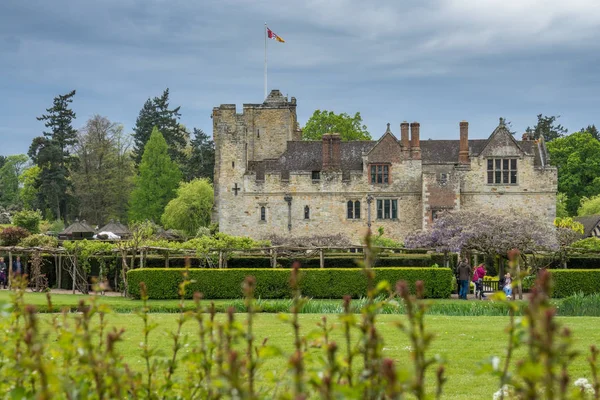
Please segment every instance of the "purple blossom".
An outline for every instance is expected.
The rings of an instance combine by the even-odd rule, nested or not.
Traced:
[[[453,252],[468,251],[477,251],[487,254],[505,254],[512,249],[518,249],[523,252],[542,251],[555,251],[559,248],[556,230],[550,222],[543,217],[530,216],[517,211],[503,211],[492,209],[468,209],[442,213],[429,229],[413,233],[404,240],[407,248],[434,248],[439,252],[449,251]]]

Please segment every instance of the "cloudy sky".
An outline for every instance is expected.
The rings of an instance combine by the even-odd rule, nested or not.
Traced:
[[[351,113],[360,111],[373,137],[380,137],[389,121],[396,133],[402,120],[421,122],[421,138],[457,138],[459,120],[469,120],[471,137],[486,138],[504,115],[518,132],[535,123],[536,114],[561,115],[560,122],[572,131],[593,123],[600,125],[600,0],[304,0],[290,1],[246,0],[0,0],[0,154],[25,153],[33,137],[40,135],[44,125],[35,119],[52,103],[53,96],[77,89],[74,105],[78,129],[95,113],[123,123],[129,133],[145,100],[170,87],[172,105],[181,105],[183,124],[211,131],[210,109],[220,103],[257,103],[263,101],[264,22],[287,43],[269,42],[269,89],[277,88],[298,100],[299,119],[303,125],[316,108]]]

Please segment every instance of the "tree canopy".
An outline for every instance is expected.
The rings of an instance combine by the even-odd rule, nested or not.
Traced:
[[[177,190],[177,197],[170,201],[167,205],[162,216],[162,222],[165,228],[181,230],[191,236],[195,236],[199,228],[209,226],[211,219],[211,213],[213,205],[213,198],[214,194],[212,184],[206,179],[195,179],[187,183],[182,183]]]
[[[215,152],[214,143],[210,136],[201,129],[195,128],[193,130],[193,137],[190,141],[189,148],[189,152],[186,163],[185,170],[185,177],[187,181],[197,178],[208,178],[212,183],[214,176]]]
[[[179,123],[180,113],[180,107],[170,108],[169,99],[169,90],[167,87],[161,96],[148,99],[141,110],[135,124],[133,131],[134,146],[132,154],[133,159],[138,166],[142,160],[142,156],[146,145],[155,127],[161,132],[168,146],[168,151],[171,158],[181,166],[185,162],[184,150],[187,142],[185,128]]]
[[[351,116],[345,113],[337,114],[331,111],[323,110],[316,110],[307,122],[302,132],[302,136],[304,140],[321,140],[323,135],[329,133],[339,133],[342,140],[348,141],[353,140],[371,140],[371,136],[367,130],[367,127],[363,123],[360,113],[358,112]]]
[[[569,217],[569,212],[568,214],[567,208],[568,196],[564,193],[559,192],[558,194],[557,192],[556,207],[556,217],[558,218],[562,218]]]
[[[568,197],[567,202],[567,210],[570,215],[576,215],[580,202],[583,197],[590,197],[600,193],[600,141],[594,139],[592,135],[586,132],[576,132],[572,134],[555,140],[547,144],[550,155],[550,162],[558,168],[558,188],[559,192],[566,193]]]
[[[19,155],[13,155],[5,157],[3,164],[0,168],[0,206],[8,207],[13,206],[18,206],[20,202],[20,196],[19,179],[28,161],[28,157],[23,154]]]
[[[495,209],[462,209],[456,211],[444,213],[434,221],[430,229],[411,234],[405,240],[405,246],[409,248],[435,248],[439,251],[477,251],[485,254],[506,256],[511,249],[517,249],[522,252],[546,250],[558,250],[558,243],[553,225],[542,217],[538,218],[511,211],[502,212]]]
[[[577,213],[578,216],[583,216],[596,215],[600,214],[600,195],[589,197],[582,197]]]
[[[537,114],[537,124],[532,128],[527,126],[526,133],[533,135],[534,139],[538,139],[543,136],[546,141],[548,142],[561,137],[565,135],[569,131],[561,125],[556,122],[561,116],[543,116],[543,114]]]
[[[43,209],[48,210],[55,219],[66,219],[72,197],[69,191],[71,187],[70,172],[74,162],[71,152],[71,148],[76,143],[77,133],[72,124],[77,115],[69,108],[76,93],[74,90],[64,95],[60,95],[54,98],[53,106],[47,109],[47,113],[36,119],[43,121],[48,131],[44,131],[42,136],[33,139],[28,155],[40,169],[36,183]]]
[[[121,154],[120,144],[124,141],[122,125],[112,122],[103,116],[95,115],[87,122],[85,127],[79,131],[75,151],[78,158],[78,167],[73,173],[74,190],[79,203],[79,217],[95,224],[104,224],[111,218],[122,219],[131,187],[133,175],[132,161]]]
[[[130,220],[135,221],[151,220],[159,222],[165,207],[176,195],[176,190],[182,178],[182,174],[174,161],[169,157],[167,143],[159,130],[155,127],[145,147],[139,168],[139,174],[135,179],[135,185],[131,195],[129,212]]]

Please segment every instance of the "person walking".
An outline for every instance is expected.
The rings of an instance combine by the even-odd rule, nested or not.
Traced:
[[[476,269],[473,276],[473,282],[475,283],[476,289],[476,298],[482,299],[482,300],[486,298],[486,297],[483,292],[483,281],[486,274],[485,264],[480,264]]]
[[[0,257],[0,285],[2,285],[4,289],[7,289],[8,279],[8,273],[6,265],[3,257]]]
[[[459,289],[459,299],[467,300],[467,297],[469,285],[469,279],[471,276],[472,269],[467,258],[463,257],[459,263],[458,267]]]

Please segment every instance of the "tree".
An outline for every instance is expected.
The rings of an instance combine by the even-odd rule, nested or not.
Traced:
[[[40,233],[40,225],[42,218],[40,211],[24,210],[19,212],[18,212],[13,215],[13,225],[23,228],[27,230],[32,234],[36,234]]]
[[[559,193],[561,192],[557,193],[556,206],[556,217],[558,218],[562,218],[569,217],[569,214],[567,210],[567,206],[568,198],[566,194],[564,193]]]
[[[0,205],[5,207],[16,206],[20,203],[19,192],[19,177],[23,172],[24,168],[28,161],[28,157],[23,154],[19,155],[12,155],[5,158],[3,164],[0,168]]]
[[[578,209],[577,214],[579,216],[583,216],[596,215],[600,214],[600,195],[589,197],[584,197],[581,199],[580,206]]]
[[[576,132],[572,134],[555,140],[547,144],[550,157],[550,162],[558,168],[558,188],[559,192],[564,193],[568,196],[567,203],[567,210],[570,215],[576,215],[580,202],[583,197],[590,197],[600,193],[600,142],[592,137],[592,135],[586,132]]]
[[[20,199],[23,204],[23,207],[30,210],[40,208],[39,199],[39,192],[36,183],[38,181],[41,169],[36,164],[23,171],[19,177],[20,191]]]
[[[542,218],[531,217],[516,211],[510,211],[503,212],[493,209],[462,209],[457,211],[443,213],[435,221],[430,229],[410,234],[405,240],[405,246],[409,248],[435,248],[439,251],[467,252],[476,251],[488,255],[500,255],[506,257],[509,251],[516,249],[522,252],[528,252],[544,250],[558,250],[558,242],[552,224]]]
[[[167,88],[160,97],[150,98],[146,101],[136,121],[136,124],[133,130],[134,146],[132,156],[136,165],[140,164],[145,147],[155,127],[161,132],[168,145],[169,156],[180,165],[185,164],[185,157],[183,151],[186,145],[186,133],[185,128],[180,125],[178,121],[180,117],[180,107],[169,109],[169,89]]]
[[[46,109],[47,113],[36,119],[44,122],[49,131],[44,131],[43,136],[34,138],[28,153],[33,162],[41,168],[36,184],[44,209],[48,208],[56,219],[66,219],[72,197],[70,196],[69,189],[71,188],[70,173],[74,160],[70,152],[77,139],[77,131],[71,126],[76,115],[69,107],[76,92],[74,90],[64,95],[60,95],[54,98],[53,107]]]
[[[583,128],[579,131],[582,132],[587,132],[591,134],[596,140],[600,140],[600,133],[593,123],[592,125],[588,125],[587,128]]]
[[[167,144],[164,138],[157,128],[154,129],[146,145],[139,168],[139,174],[135,179],[135,185],[131,194],[129,214],[131,221],[142,221],[146,220],[159,221],[168,202],[175,197],[177,188],[182,178],[179,168],[169,157]]]
[[[345,113],[337,114],[331,111],[323,110],[316,110],[307,122],[303,129],[302,134],[304,140],[321,140],[323,135],[329,133],[339,133],[342,140],[348,141],[353,140],[371,140],[371,137],[365,125],[363,125],[362,118],[358,111],[353,117]]]
[[[190,142],[190,149],[188,158],[186,163],[185,176],[187,181],[197,178],[207,178],[212,182],[214,178],[215,150],[214,143],[210,136],[202,131],[201,129],[195,128],[193,130],[193,138]]]
[[[79,217],[95,224],[103,224],[111,218],[121,218],[130,192],[133,175],[132,161],[128,159],[126,164],[119,162],[124,158],[120,153],[120,142],[123,136],[123,126],[113,122],[102,116],[96,115],[87,121],[85,128],[80,130],[75,148],[75,153],[78,158],[78,168],[73,174],[74,189],[79,205]]]
[[[187,183],[182,183],[177,190],[177,197],[170,201],[167,205],[162,216],[162,222],[165,228],[181,230],[194,237],[200,227],[206,227],[210,225],[214,194],[212,184],[206,179],[195,179]]]
[[[561,125],[556,123],[560,116],[543,116],[542,114],[538,114],[537,117],[538,120],[536,125],[532,128],[527,126],[526,132],[531,135],[532,135],[534,139],[538,139],[543,136],[546,141],[549,142],[553,140],[562,137],[569,131]]]
[[[556,228],[556,234],[559,247],[559,257],[563,268],[567,268],[567,254],[570,246],[577,241],[583,238],[584,230],[583,224],[575,221],[571,217],[557,218],[553,221]]]

